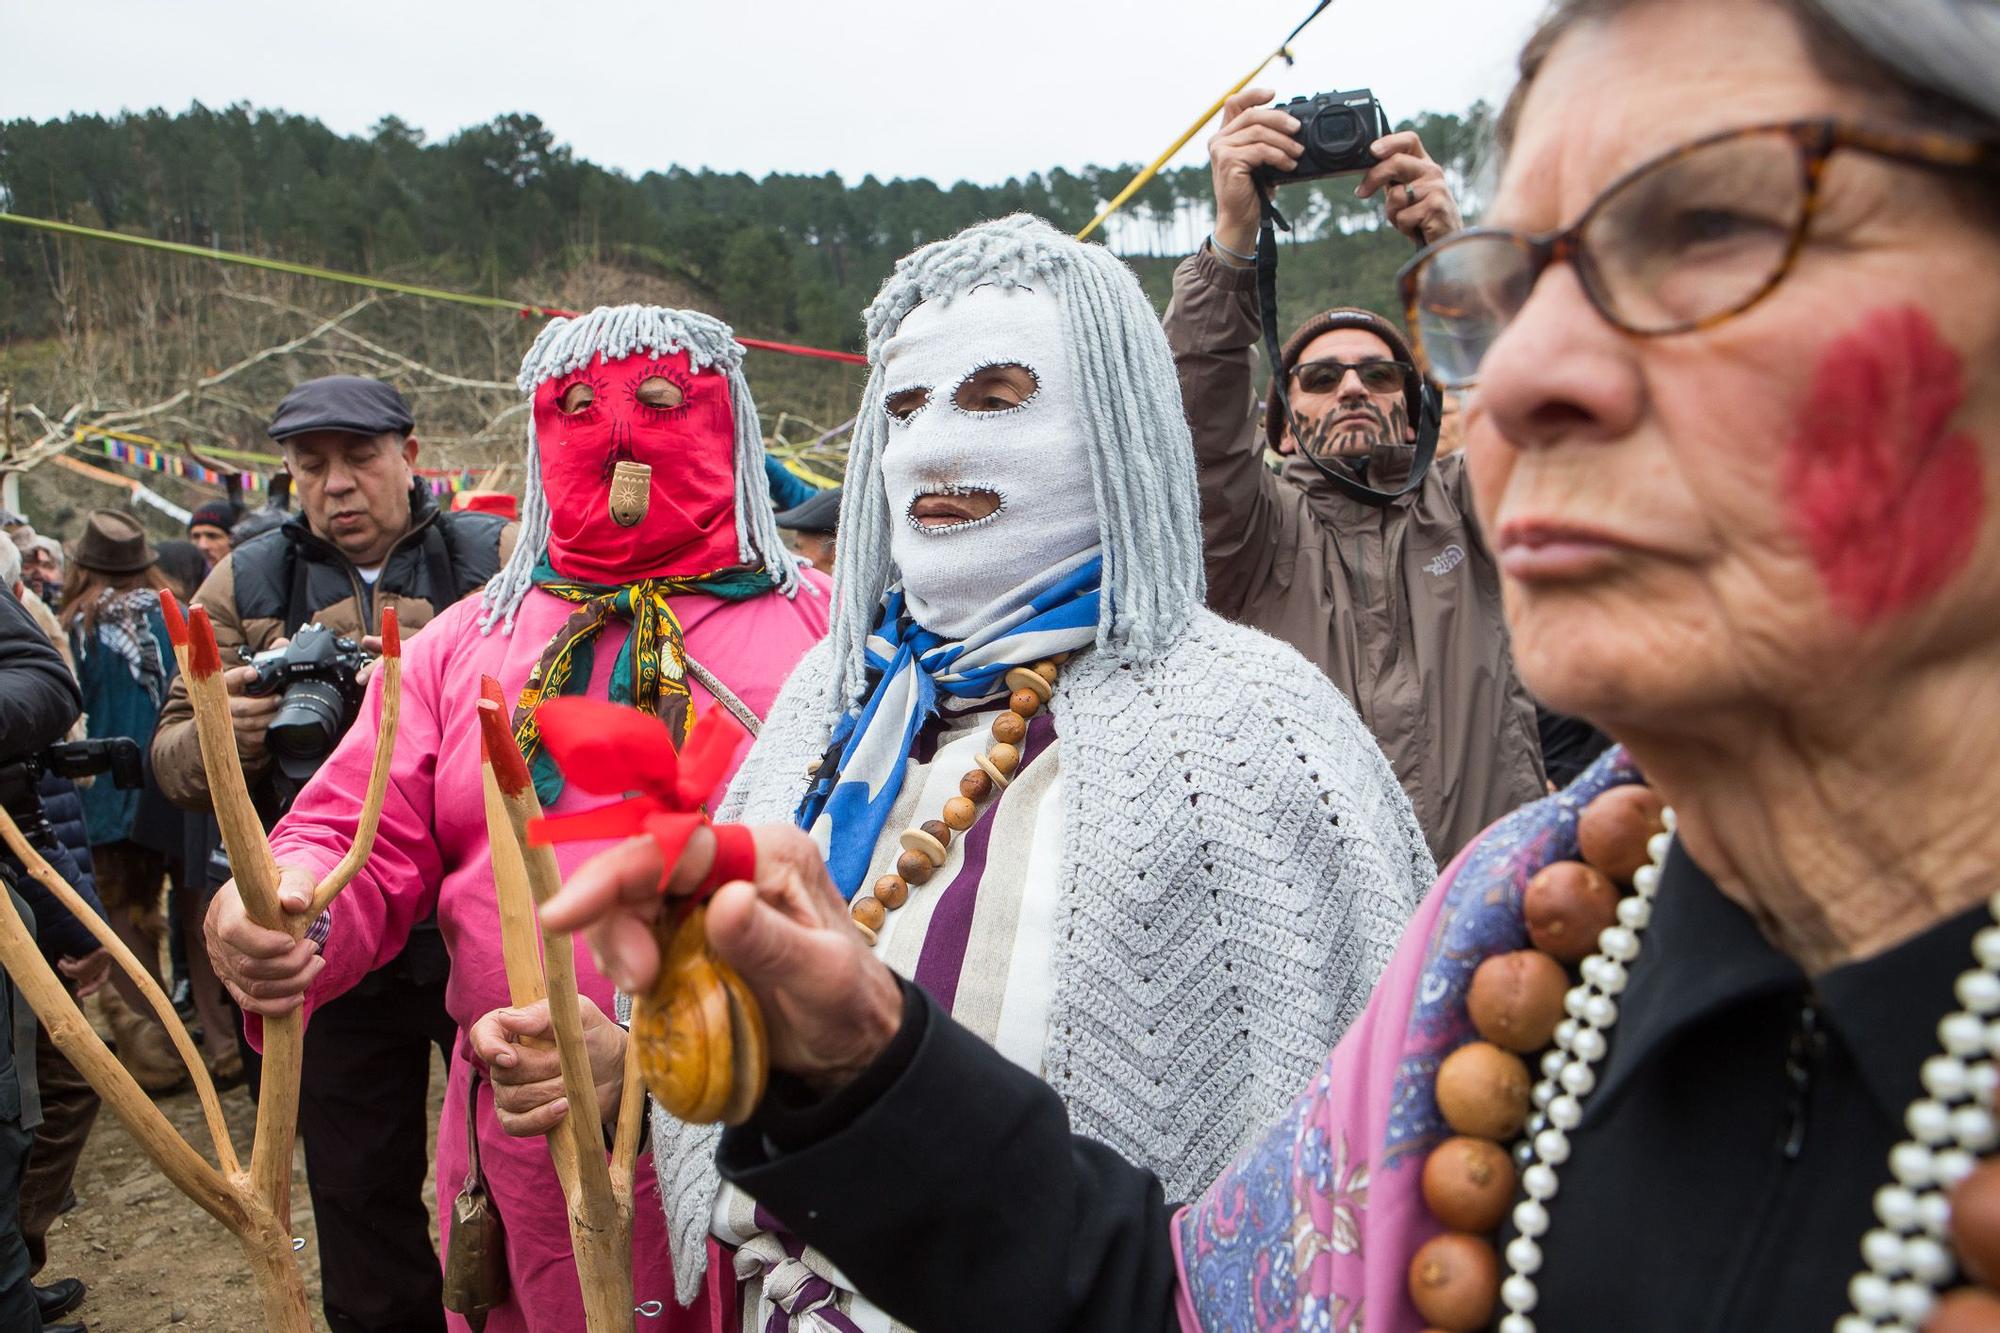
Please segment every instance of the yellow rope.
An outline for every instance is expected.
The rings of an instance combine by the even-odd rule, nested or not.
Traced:
[[[342,272],[337,270],[88,227],[9,212],[0,212],[0,222],[63,234],[318,279],[365,288],[491,309],[545,316],[561,313],[549,307],[502,298],[480,296]]]
[[[1229,99],[1244,89],[1275,60],[1282,58],[1289,64],[1292,60],[1291,43],[1332,1],[1321,0],[1314,9],[1286,38],[1251,71],[1225,92],[1159,156],[1134,177],[1104,209],[1077,233],[1075,239],[1085,240],[1145,186],[1211,120],[1220,112]]]
[[[1225,92],[1170,146],[1132,179],[1104,209],[1076,234],[1077,241],[1085,240],[1107,219],[1126,204],[1141,189],[1211,120],[1218,114],[1229,99],[1241,91],[1273,61],[1281,57],[1290,58],[1289,49],[1282,47],[1266,56],[1260,64]]]

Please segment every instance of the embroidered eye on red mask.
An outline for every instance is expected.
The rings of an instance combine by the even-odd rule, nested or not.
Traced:
[[[582,368],[541,382],[534,391],[533,409],[542,483],[550,509],[548,563],[563,577],[601,584],[627,583],[642,578],[705,573],[737,564],[740,554],[735,519],[734,426],[728,381],[716,369],[695,370],[685,352],[658,356],[643,352],[616,360],[596,358]]]

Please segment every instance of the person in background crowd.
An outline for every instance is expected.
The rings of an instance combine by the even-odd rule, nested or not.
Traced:
[[[816,488],[790,471],[778,458],[766,452],[763,458],[763,465],[773,509],[781,513],[806,502],[816,493]]]
[[[215,500],[203,504],[193,512],[188,524],[188,538],[200,552],[211,569],[230,553],[232,545],[232,530],[243,516],[237,506],[226,500]]]
[[[1153,1178],[1069,1131],[1059,1101],[867,956],[797,831],[758,829],[756,885],[730,884],[707,902],[708,941],[760,995],[780,1069],[759,1114],[722,1140],[723,1171],[912,1327],[1141,1333],[1414,1330],[1992,1330],[2000,1320],[1992,1022],[2000,1007],[2000,820],[2000,510],[1991,501],[2000,459],[2000,25],[1988,0],[1561,0],[1524,50],[1519,86],[1498,118],[1499,180],[1482,228],[1429,246],[1402,277],[1422,365],[1441,384],[1478,386],[1466,442],[1482,523],[1498,544],[1515,654],[1535,692],[1623,741],[1570,790],[1518,812],[1481,837],[1427,900],[1364,1016],[1267,1136],[1184,1209]],[[625,902],[594,938],[622,987],[644,989],[658,953],[633,916],[703,881],[715,839],[702,831],[675,868],[639,838],[572,874],[542,924],[574,930],[596,905]]]
[[[191,603],[199,586],[213,567],[214,562],[208,558],[206,548],[192,540],[166,540],[155,546],[156,565],[171,591],[186,605]]]
[[[23,565],[23,580],[52,608],[61,602],[65,582],[66,557],[61,542],[54,538],[33,533],[30,529],[26,545],[22,547]]]
[[[32,1135],[42,1120],[39,1089],[22,1043],[36,1019],[4,974],[0,971],[0,1328],[28,1333],[83,1333],[82,1325],[45,1322],[73,1308],[83,1297],[82,1283],[72,1278],[42,1290],[31,1282],[36,1264],[22,1235],[21,1216],[24,1183],[32,1150]],[[0,588],[0,763],[9,764],[33,758],[64,737],[81,710],[78,686],[61,657],[10,593]],[[38,917],[32,902],[54,903],[54,898],[0,861],[0,890],[11,894],[16,910],[32,932]]]
[[[70,1184],[100,1107],[97,1093],[54,1044],[45,1026],[37,1024],[33,1068],[42,1110],[21,1192],[20,1229],[29,1254],[31,1274],[39,1274],[47,1261],[46,1236],[50,1226],[73,1195]],[[96,888],[84,810],[76,783],[54,771],[43,771],[38,789],[42,817],[51,836],[39,840],[39,852],[100,918],[105,916]],[[73,998],[82,999],[97,991],[110,974],[111,957],[57,900],[33,880],[25,880],[26,893],[37,920],[37,944]],[[37,1303],[45,1321],[55,1319],[81,1301],[84,1284],[69,1277],[37,1290]],[[0,588],[21,594],[19,551],[11,542],[0,541]],[[53,615],[43,606],[37,622],[75,676],[65,636]],[[1,855],[20,882],[25,868]],[[83,720],[79,714],[69,738],[82,735]],[[33,841],[36,831],[23,828]]]
[[[59,613],[75,660],[91,739],[127,737],[144,749],[151,741],[175,666],[156,594],[167,584],[156,568],[154,553],[138,521],[123,511],[100,509],[87,513]],[[161,908],[165,869],[161,856],[130,839],[141,793],[119,790],[110,781],[98,781],[82,794],[98,887],[112,928],[160,982],[158,955],[164,929]],[[119,971],[112,982],[124,1006],[111,1012],[121,1060],[147,1090],[164,1091],[185,1080],[185,1071],[159,1021],[131,981]]]
[[[332,376],[299,383],[280,402],[267,433],[281,445],[301,506],[276,529],[235,547],[204,581],[196,597],[209,613],[227,662],[239,647],[255,654],[279,645],[303,625],[316,622],[378,650],[381,609],[393,604],[406,639],[495,575],[511,547],[512,529],[494,515],[442,512],[413,471],[419,448],[409,407],[392,385],[366,377]],[[425,1174],[431,1051],[450,1056],[455,1027],[445,1006],[450,961],[434,920],[424,919],[347,994],[320,1009],[306,1032],[299,1121],[317,1231],[326,1317],[335,1333],[437,1333],[444,1328],[440,1276],[421,1193]],[[226,672],[238,749],[253,795],[272,824],[305,780],[276,766],[265,737],[281,696],[246,694],[255,669],[245,665]],[[175,682],[151,751],[154,770],[165,794],[191,811],[210,812],[209,790],[184,682]]]
[[[280,527],[289,516],[291,507],[292,477],[282,470],[271,474],[266,481],[266,502],[239,520],[231,530],[232,549],[243,545],[253,538]]]
[[[240,1018],[215,974],[202,942],[201,923],[207,904],[207,876],[210,852],[221,844],[213,815],[194,813],[175,806],[161,789],[151,763],[149,747],[146,777],[133,827],[132,840],[162,856],[169,880],[168,913],[173,928],[171,956],[177,980],[172,993],[184,1014],[190,1010],[200,1023],[202,1050],[216,1086],[225,1088],[243,1080],[246,1071],[238,1040]],[[210,567],[194,542],[171,540],[158,543],[155,564],[182,605],[190,604]]]
[[[1254,262],[1260,210],[1254,171],[1291,168],[1299,153],[1293,117],[1265,105],[1273,94],[1255,88],[1231,98],[1210,149],[1217,221],[1212,239],[1177,268],[1165,324],[1191,421],[1200,471],[1209,606],[1291,644],[1332,678],[1389,755],[1441,865],[1491,821],[1547,792],[1535,706],[1516,674],[1504,624],[1494,559],[1470,507],[1463,457],[1440,455],[1415,490],[1382,504],[1349,494],[1336,479],[1348,475],[1376,490],[1394,492],[1409,482],[1423,416],[1420,379],[1404,335],[1389,321],[1364,309],[1336,308],[1312,317],[1285,343],[1281,367],[1293,415],[1281,413],[1275,391],[1260,413],[1253,380],[1262,334]],[[1421,242],[1459,229],[1459,214],[1446,180],[1415,134],[1404,131],[1374,145],[1379,162],[1360,182],[1361,195],[1383,195],[1391,224]],[[1277,476],[1261,464],[1267,446],[1288,457]]]
[[[454,1032],[495,1025],[532,1039],[546,1032],[546,1005],[516,1011],[509,1003],[487,825],[479,798],[482,676],[499,682],[525,773],[552,815],[603,807],[609,798],[566,781],[538,739],[541,700],[577,694],[656,714],[679,736],[700,708],[725,713],[748,727],[767,714],[783,679],[826,630],[827,582],[789,560],[773,520],[754,403],[741,368],[744,352],[723,323],[698,312],[624,305],[551,321],[524,358],[517,382],[532,406],[521,540],[482,600],[452,607],[405,648],[401,723],[376,850],[323,919],[324,953],[248,921],[233,884],[217,894],[207,923],[212,956],[247,1012],[282,1012],[305,1005],[309,1072],[314,1032],[370,967],[401,949],[413,923],[434,915],[450,944],[450,1005]],[[547,1145],[508,1137],[498,1122],[500,1088],[465,1036],[453,1042],[435,1160],[440,1219],[466,1178],[469,1107],[485,1187],[505,1222],[509,1296],[485,1318],[486,1333],[581,1329],[583,1296]],[[271,836],[288,902],[346,853],[356,824],[356,788],[374,761],[372,721],[350,733]],[[723,1316],[708,1300],[677,1306],[667,1273],[673,1261],[706,1262],[706,1217],[691,1235],[691,1252],[670,1245],[645,1154],[634,1197],[637,1300],[655,1312],[641,1325],[653,1333],[708,1333]],[[623,1044],[609,988],[579,946],[576,971],[587,1043],[599,1053]],[[394,1144],[421,1175],[425,1148],[421,1131]],[[562,847],[558,863],[579,863],[580,849]],[[359,1256],[379,1272],[379,1245]],[[604,1103],[567,1112],[603,1116]],[[381,1076],[375,1068],[356,1068],[357,1081]]]
[[[836,555],[838,522],[842,499],[842,488],[834,487],[813,492],[798,503],[779,512],[776,520],[796,552],[810,561],[813,567],[829,577],[833,575]]]

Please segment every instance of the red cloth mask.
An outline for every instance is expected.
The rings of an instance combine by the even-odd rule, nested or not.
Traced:
[[[642,352],[616,361],[602,360],[544,382],[534,390],[533,408],[542,484],[550,506],[549,563],[563,577],[594,583],[621,584],[652,577],[705,574],[741,563],[735,519],[734,422],[728,382],[716,369],[694,370],[684,352],[655,357]],[[610,510],[614,466],[621,461],[649,465],[651,472],[645,515],[630,527],[619,524]]]

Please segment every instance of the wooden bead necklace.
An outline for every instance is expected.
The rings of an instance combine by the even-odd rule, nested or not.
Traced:
[[[1500,1305],[1499,1333],[1532,1333],[1549,1208],[1589,1093],[1657,895],[1675,829],[1675,814],[1642,785],[1609,789],[1585,808],[1578,829],[1583,862],[1558,862],[1537,873],[1524,893],[1524,914],[1534,948],[1488,958],[1475,972],[1468,994],[1468,1012],[1482,1039],[1461,1047],[1440,1063],[1436,1087],[1438,1106],[1455,1133],[1426,1158],[1420,1187],[1427,1204],[1448,1230],[1419,1249],[1408,1270],[1409,1292],[1420,1316],[1443,1331],[1485,1329]],[[1995,922],[1974,938],[1975,967],[1960,975],[1954,992],[1963,1008],[1939,1022],[1941,1053],[1924,1062],[1924,1093],[1905,1114],[1910,1137],[1889,1153],[1890,1182],[1874,1196],[1879,1225],[1861,1238],[1862,1269],[1848,1285],[1853,1311],[1836,1322],[1836,1333],[1917,1329],[1936,1312],[2000,1309],[1990,1291],[1968,1287],[1938,1299],[1960,1269],[1953,1206],[1976,1187],[1989,1214],[2000,1209],[2000,1165],[1979,1162],[2000,1143],[1993,1099],[2000,1088],[2000,893],[1988,903]],[[1975,1281],[1995,1279],[1991,1237],[1978,1237],[1967,1264]],[[1518,1235],[1505,1246],[1505,1279],[1490,1236],[1510,1213]],[[1532,1089],[1523,1057],[1552,1040]],[[1571,987],[1565,964],[1576,965],[1581,983]],[[1620,898],[1612,882],[1628,883],[1634,893]],[[1511,1155],[1503,1144],[1521,1133]]]
[[[1594,950],[1615,929],[1635,938],[1649,918],[1652,886],[1621,898],[1619,884],[1657,885],[1657,872],[1648,875],[1652,839],[1663,836],[1671,815],[1648,788],[1635,784],[1611,788],[1589,803],[1578,822],[1580,860],[1554,863],[1536,874],[1523,892],[1523,911],[1532,947],[1487,958],[1474,972],[1467,994],[1467,1011],[1479,1036],[1442,1060],[1436,1078],[1436,1102],[1455,1136],[1438,1145],[1425,1160],[1420,1186],[1427,1205],[1448,1230],[1419,1248],[1408,1269],[1408,1291],[1421,1316],[1438,1330],[1486,1329],[1503,1295],[1521,1295],[1519,1258],[1540,1265],[1516,1240],[1506,1254],[1515,1273],[1504,1282],[1492,1235],[1512,1210],[1523,1239],[1539,1237],[1548,1225],[1537,1188],[1552,1167],[1536,1160],[1538,1146],[1565,1157],[1567,1145],[1548,1135],[1573,1129],[1572,1104],[1594,1081],[1587,1063],[1558,1084],[1571,1045],[1602,1046],[1601,1028],[1616,1018],[1608,998],[1592,1005],[1590,978],[1603,978],[1623,990],[1623,976],[1607,977]],[[1557,1044],[1542,1061],[1543,1081],[1533,1085],[1526,1060],[1553,1041]],[[1570,968],[1580,966],[1586,985],[1572,987]],[[1528,1198],[1514,1208],[1517,1190],[1528,1177]],[[1624,937],[1610,939],[1624,953]]]
[[[1007,787],[1021,764],[1028,722],[1050,704],[1060,667],[1071,655],[1064,653],[1027,667],[1014,667],[1004,676],[1009,692],[1006,709],[991,724],[992,744],[975,758],[975,766],[960,779],[960,794],[945,801],[940,817],[905,830],[900,836],[901,852],[894,872],[878,877],[867,894],[856,896],[850,907],[851,919],[872,947],[890,912],[907,903],[912,887],[925,885],[946,862],[953,838],[972,828],[983,805]]]

